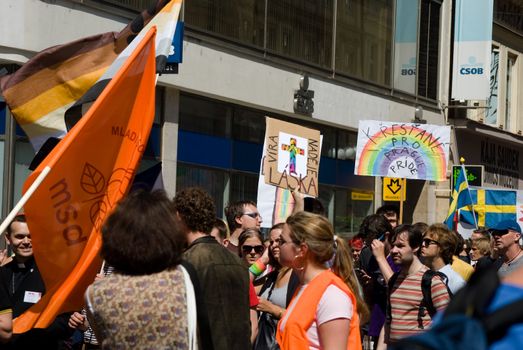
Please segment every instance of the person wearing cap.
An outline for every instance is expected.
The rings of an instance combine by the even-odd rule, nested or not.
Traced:
[[[504,277],[521,266],[523,266],[523,258],[522,260],[523,252],[519,243],[522,231],[520,225],[514,220],[503,220],[490,228],[490,232],[493,238],[499,254],[503,258],[503,263],[498,271],[500,277]]]

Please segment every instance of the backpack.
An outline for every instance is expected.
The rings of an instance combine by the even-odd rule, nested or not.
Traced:
[[[434,325],[427,331],[401,340],[387,347],[393,350],[428,350],[432,349],[436,350],[468,349],[483,350],[488,349],[490,344],[503,338],[511,325],[523,322],[523,298],[500,308],[491,313],[486,313],[500,283],[496,267],[488,267],[475,271],[467,285],[457,292],[447,307],[443,314],[441,321]]]
[[[432,281],[435,276],[439,276],[442,280],[447,288],[450,297],[452,297],[452,293],[448,287],[447,282],[447,277],[443,274],[437,271],[432,270],[428,269],[430,270],[425,271],[422,277],[421,285],[422,295],[423,296],[422,301],[419,306],[418,315],[418,324],[420,329],[424,329],[422,318],[425,314],[425,310],[431,318],[437,313],[437,309],[435,307],[433,303],[432,296]],[[395,272],[391,277],[388,282],[389,296],[396,281],[399,275],[399,272]],[[387,312],[387,316],[390,320],[391,314],[391,307],[389,301]]]

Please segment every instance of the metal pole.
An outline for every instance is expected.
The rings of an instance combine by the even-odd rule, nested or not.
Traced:
[[[9,110],[6,105],[4,150],[3,166],[4,164],[3,176],[2,210],[2,217],[5,217],[11,209],[13,203],[14,181],[14,171],[15,149],[16,136],[15,131],[16,126]]]

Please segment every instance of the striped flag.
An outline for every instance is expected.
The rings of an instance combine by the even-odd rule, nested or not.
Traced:
[[[24,206],[30,231],[35,259],[46,288],[46,293],[39,301],[14,321],[14,333],[22,333],[32,328],[46,328],[61,313],[80,309],[83,304],[83,295],[88,285],[92,283],[101,263],[99,256],[101,245],[101,227],[120,199],[127,193],[146,146],[154,119],[155,97],[155,27],[136,45],[135,50],[85,116],[59,143],[24,183],[24,193],[41,173],[50,169],[49,173]]]
[[[150,9],[144,11],[119,33],[112,32],[96,35],[66,44],[48,48],[37,54],[13,74],[0,78],[0,92],[4,97],[14,117],[30,139],[34,149],[38,151],[43,143],[50,137],[62,137],[67,131],[63,113],[70,107],[93,86],[133,39],[166,5],[173,7],[173,3],[181,3],[181,1],[158,0]],[[168,44],[162,42],[163,47]]]
[[[473,202],[472,201],[470,190],[466,176],[466,172],[464,167],[462,164],[461,170],[457,179],[455,183],[451,198],[452,198],[447,217],[445,224],[451,229],[455,229],[458,219],[457,210],[467,206],[472,206]]]
[[[171,54],[172,43],[181,6],[182,0],[171,0],[141,31],[136,38],[114,61],[111,65],[91,88],[71,107],[65,112],[65,120],[68,130],[74,126],[100,94],[121,66],[127,59],[137,44],[149,30],[153,26],[157,26],[156,47],[156,65],[157,73],[161,73],[167,62],[167,57]]]

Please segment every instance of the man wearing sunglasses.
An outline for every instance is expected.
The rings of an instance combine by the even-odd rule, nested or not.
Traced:
[[[418,257],[419,250],[428,243],[429,238],[423,243],[421,232],[410,225],[400,225],[394,229],[390,239],[392,244],[391,257],[395,263],[401,266],[401,270],[390,277],[388,284],[388,315],[385,330],[386,343],[391,344],[404,337],[419,333],[429,327],[436,312],[446,307],[449,301],[449,295],[446,287],[441,279],[441,275],[427,269],[422,263]]]
[[[432,224],[423,237],[421,249],[421,256],[425,265],[431,269],[444,274],[447,278],[447,285],[452,293],[454,294],[466,284],[465,280],[456,272],[452,269],[451,264],[453,258],[453,254],[458,243],[456,236],[443,224]]]
[[[252,201],[238,201],[230,203],[224,210],[229,228],[231,232],[230,238],[226,247],[232,252],[237,255],[239,255],[238,240],[240,235],[244,230],[252,228],[260,229],[262,218],[258,211],[256,204]]]
[[[504,277],[521,266],[523,266],[523,252],[520,246],[520,242],[522,230],[519,224],[514,220],[504,220],[489,229],[495,243],[495,247],[504,261],[498,271],[500,277]]]

